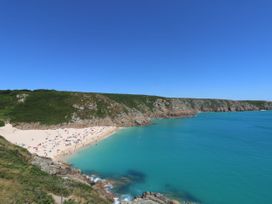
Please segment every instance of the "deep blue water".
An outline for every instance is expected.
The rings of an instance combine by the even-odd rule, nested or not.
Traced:
[[[94,146],[85,149],[70,157],[68,161],[85,172],[97,172],[102,176],[112,178],[126,178],[131,182],[116,189],[120,193],[128,193],[135,195],[145,191],[155,191],[162,192],[175,197],[199,201],[205,204],[249,204],[272,203],[272,111],[260,112],[218,113],[201,113],[197,117],[184,119],[171,119],[155,120],[153,125],[144,127],[136,127],[124,129]]]

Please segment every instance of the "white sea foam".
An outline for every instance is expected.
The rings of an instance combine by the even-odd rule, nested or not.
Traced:
[[[115,197],[114,200],[113,204],[120,204],[120,202],[119,198]]]
[[[134,198],[129,194],[123,194],[122,196],[121,194],[121,199],[122,201],[126,201],[127,202],[132,200]]]

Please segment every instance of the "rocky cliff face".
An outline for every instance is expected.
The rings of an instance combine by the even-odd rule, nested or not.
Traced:
[[[144,192],[143,194],[135,198],[131,201],[127,202],[126,201],[122,201],[121,204],[181,204],[179,201],[174,200],[170,199],[163,195],[159,193],[149,192]],[[197,204],[199,203],[195,203],[188,201],[183,201],[182,204],[193,204]]]
[[[131,126],[144,125],[149,124],[152,118],[162,118],[185,117],[189,117],[193,116],[199,112],[226,112],[247,111],[268,110],[272,110],[272,102],[264,102],[240,101],[223,100],[209,99],[181,99],[157,98],[149,107],[144,103],[139,103],[137,107],[132,108],[123,104],[121,105],[119,104],[121,107],[116,113],[115,115],[107,116],[103,118],[98,118],[94,117],[90,120],[83,120],[75,113],[73,122],[74,124],[97,125],[108,125],[127,126]],[[108,106],[108,110],[112,109]],[[83,107],[82,110],[86,110]]]
[[[60,162],[53,161],[51,158],[41,157],[37,155],[32,155],[31,163],[39,168],[43,171],[52,175],[58,176],[67,179],[71,179],[91,186],[98,192],[106,198],[112,202],[117,199],[120,200],[117,196],[108,189],[108,186],[112,186],[110,182],[104,179],[100,179],[94,182],[95,179],[91,179],[92,177],[81,173],[80,170],[74,168],[67,164]],[[119,201],[119,203],[124,204],[180,204],[180,202],[171,199],[159,193],[150,192],[146,192],[141,195],[137,197],[130,201]],[[198,204],[193,202],[189,201],[183,201],[182,204]]]
[[[185,117],[189,117],[201,112],[213,112],[242,111],[265,110],[272,110],[272,102],[266,101],[241,101],[210,99],[171,98],[153,96],[139,95],[117,94],[84,93],[76,92],[63,92],[51,90],[40,90],[30,91],[26,90],[18,91],[11,91],[0,91],[0,120],[8,121],[22,128],[48,128],[48,126],[57,127],[63,126],[70,127],[80,127],[98,125],[133,126],[149,124],[152,118]]]
[[[193,110],[197,112],[201,111],[202,112],[220,112],[239,111],[244,111],[265,110],[271,110],[272,108],[272,102],[260,101],[236,101],[230,100],[208,99],[171,99],[173,109],[176,110],[182,109],[185,110]]]

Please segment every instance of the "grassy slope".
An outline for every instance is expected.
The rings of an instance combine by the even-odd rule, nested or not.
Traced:
[[[42,171],[35,166],[30,164],[31,155],[28,151],[20,147],[11,144],[2,137],[0,135],[0,203],[6,203],[4,204],[14,203],[18,204],[22,203],[40,203],[44,204],[49,203],[53,203],[53,200],[50,194],[69,196],[79,199],[85,203],[98,203],[105,204],[109,202],[100,197],[96,191],[95,191],[89,186],[69,180],[64,180],[59,177],[50,175]]]
[[[75,104],[85,104],[95,102],[98,107],[94,110],[86,110],[78,113],[79,117],[88,119],[92,116],[100,118],[108,116],[113,116],[117,113],[126,112],[125,106],[141,110],[141,105],[144,104],[152,111],[153,102],[160,97],[137,95],[115,94],[78,93],[72,92],[65,92],[50,90],[38,90],[34,91],[22,90],[20,91],[0,91],[0,120],[10,119],[13,123],[20,122],[38,122],[49,125],[63,123],[70,121],[72,114],[77,110],[72,106]],[[23,103],[18,103],[18,96],[23,94],[27,94],[28,95]],[[112,103],[120,105],[114,108],[113,109]]]
[[[3,103],[0,103],[0,107],[3,118],[9,118],[15,122],[40,122],[43,124],[56,124],[69,121],[72,113],[74,111],[71,105],[74,99],[71,94],[67,92],[45,91],[37,91],[33,92],[25,91],[14,91],[16,92],[4,93],[0,94],[0,101]],[[29,94],[26,98],[24,103],[18,103],[17,94]]]
[[[154,96],[140,95],[122,94],[102,94],[113,100],[121,104],[123,104],[131,108],[141,109],[139,106],[139,104],[143,104],[146,105],[151,111],[153,108],[153,103],[158,99],[163,97]]]
[[[158,99],[162,99],[169,102],[172,99],[163,97],[140,95],[118,94],[78,93],[80,92],[66,92],[50,90],[37,90],[33,91],[25,90],[6,90],[4,91],[0,91],[0,120],[10,120],[14,123],[19,122],[39,122],[42,124],[50,125],[64,123],[70,121],[75,111],[76,111],[78,116],[82,119],[103,118],[107,116],[113,117],[121,113],[127,113],[128,109],[135,109],[143,113],[147,111],[153,111],[154,107],[154,102]],[[201,101],[203,107],[214,107],[229,103],[229,100],[198,99],[180,99],[191,105],[189,107],[194,108],[196,104]],[[241,101],[240,104],[251,104],[260,107],[264,105],[265,101]],[[81,111],[72,106],[75,104],[82,106],[96,104],[95,109],[85,109]],[[28,96],[24,98],[24,102],[20,102],[20,96],[25,94]]]

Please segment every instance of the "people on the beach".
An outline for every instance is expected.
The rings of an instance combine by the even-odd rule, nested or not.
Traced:
[[[91,143],[96,143],[104,137],[114,131],[116,127],[92,127],[79,129],[73,128],[68,128],[52,130],[20,130],[10,126],[6,127],[0,127],[0,133],[7,139],[16,144],[26,148],[32,153],[38,154],[40,156],[50,157],[53,158],[61,154],[66,153],[70,154],[74,152],[79,148],[83,146],[87,145]]]

